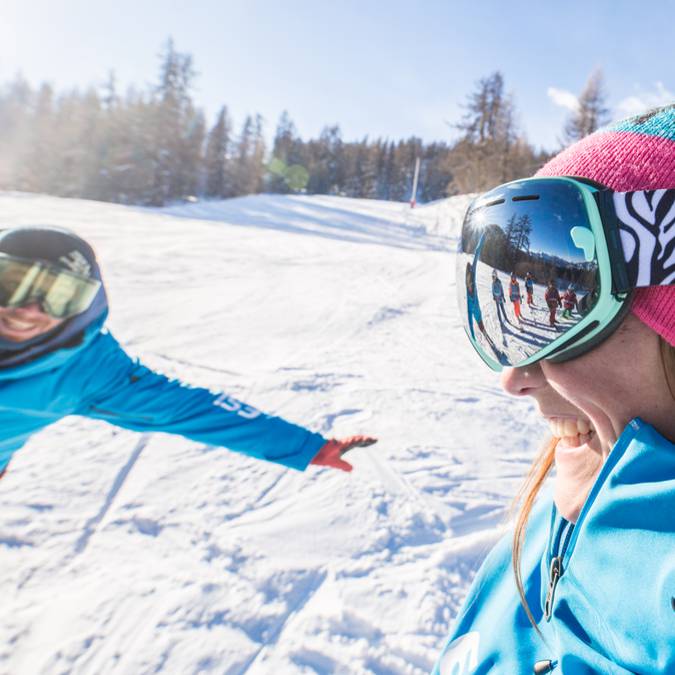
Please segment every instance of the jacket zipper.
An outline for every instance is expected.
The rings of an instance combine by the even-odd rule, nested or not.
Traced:
[[[563,573],[562,561],[572,536],[575,527],[572,523],[568,523],[566,527],[567,529],[562,546],[558,548],[557,555],[553,556],[550,563],[548,585],[544,608],[544,616],[547,622],[551,619],[553,609],[553,605],[556,587],[559,580]]]
[[[554,595],[556,586],[561,574],[561,556],[555,556],[551,561],[549,572],[549,579],[544,611],[544,616],[547,622],[551,620]]]

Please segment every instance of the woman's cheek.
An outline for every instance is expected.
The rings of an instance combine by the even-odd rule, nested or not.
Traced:
[[[544,362],[542,366],[547,379],[552,388],[564,398],[582,410],[597,397],[597,391],[601,392],[606,385],[603,373],[598,371],[594,368],[585,367],[583,361],[579,359],[557,364]]]

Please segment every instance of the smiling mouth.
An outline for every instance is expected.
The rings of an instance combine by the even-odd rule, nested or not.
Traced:
[[[596,433],[590,421],[580,418],[571,418],[549,417],[547,419],[552,435],[560,439],[563,445],[569,447],[579,447],[590,442]]]
[[[17,332],[28,332],[38,327],[38,323],[23,321],[22,320],[7,316],[2,317],[2,322],[6,328],[12,331]]]

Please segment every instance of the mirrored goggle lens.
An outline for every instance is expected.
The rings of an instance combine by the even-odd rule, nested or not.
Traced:
[[[0,256],[0,306],[9,307],[18,307],[34,302],[39,302],[46,313],[55,318],[67,318],[85,311],[92,303],[100,287],[100,281],[84,278],[52,266],[8,256]]]
[[[581,191],[575,184],[565,181],[529,180],[500,187],[478,199],[469,210],[464,222],[457,258],[456,281],[459,305],[466,330],[475,348],[492,367],[517,366],[546,349],[573,328],[588,314],[597,301],[600,291],[600,278],[594,237]]]

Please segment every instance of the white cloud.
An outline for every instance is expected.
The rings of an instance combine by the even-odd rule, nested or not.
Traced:
[[[578,97],[574,94],[568,91],[552,87],[547,88],[547,94],[554,104],[574,112],[578,111],[579,104]]]
[[[620,101],[616,106],[620,116],[629,116],[641,113],[651,108],[665,105],[675,102],[675,93],[666,89],[662,82],[655,82],[655,90],[649,91],[639,90],[635,95],[629,96]]]

